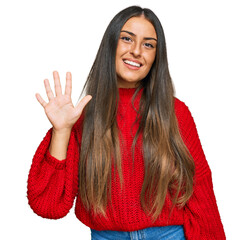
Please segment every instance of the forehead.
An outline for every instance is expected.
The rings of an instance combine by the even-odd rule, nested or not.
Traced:
[[[122,30],[126,30],[131,32],[138,36],[149,37],[157,38],[156,32],[154,27],[151,22],[149,22],[144,16],[141,16],[137,17],[133,17],[128,20],[124,25],[122,28]]]

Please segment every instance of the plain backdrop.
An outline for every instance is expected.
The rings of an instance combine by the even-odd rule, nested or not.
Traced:
[[[218,0],[162,1],[115,1],[75,1],[58,1],[54,0],[32,1],[25,0],[19,1],[8,0],[0,2],[0,69],[1,137],[0,196],[1,239],[51,240],[60,239],[90,239],[90,230],[75,217],[73,208],[65,218],[58,220],[44,219],[34,214],[28,204],[26,195],[28,174],[35,151],[47,131],[51,126],[35,96],[37,91],[46,99],[43,81],[46,77],[53,83],[52,71],[58,70],[64,87],[66,71],[71,71],[73,78],[73,103],[77,102],[88,73],[96,55],[101,39],[108,24],[115,14],[126,7],[135,4],[152,9],[160,19],[166,35],[169,66],[176,91],[176,96],[188,106],[195,120],[204,151],[213,174],[214,189],[222,221],[228,240],[252,239],[251,232],[251,175],[252,159],[251,154],[252,118],[251,114],[252,48],[251,24],[252,18],[250,1],[241,0],[231,1]]]

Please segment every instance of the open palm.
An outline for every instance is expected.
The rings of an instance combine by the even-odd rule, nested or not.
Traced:
[[[78,119],[87,103],[93,98],[89,95],[85,96],[77,105],[76,107],[73,105],[71,97],[72,87],[72,77],[70,72],[67,72],[66,77],[66,83],[65,92],[66,93],[62,94],[62,90],[58,72],[54,71],[53,73],[55,89],[55,97],[49,83],[48,79],[45,79],[44,82],[46,93],[48,97],[49,102],[47,103],[37,92],[36,97],[38,101],[43,107],[47,116],[47,117],[53,126],[54,130],[58,131],[67,130],[71,129],[74,124]]]

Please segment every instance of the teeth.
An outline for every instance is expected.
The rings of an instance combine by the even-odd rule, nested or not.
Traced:
[[[126,60],[123,61],[128,64],[133,66],[140,67],[140,64],[137,63],[132,61]]]

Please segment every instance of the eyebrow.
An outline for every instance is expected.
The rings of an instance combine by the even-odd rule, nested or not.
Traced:
[[[136,36],[137,35],[129,31],[123,30],[120,32],[125,32],[132,36]],[[145,37],[144,40],[153,40],[157,41],[157,39],[155,38],[149,37]]]

